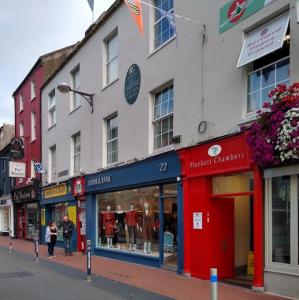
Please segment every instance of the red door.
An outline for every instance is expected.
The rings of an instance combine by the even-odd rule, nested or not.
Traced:
[[[233,198],[215,198],[211,200],[212,202],[212,208],[210,221],[212,226],[212,267],[217,268],[218,272],[218,278],[221,279],[234,277],[234,270],[235,266],[234,257],[234,200]]]
[[[26,238],[25,232],[26,232],[25,214],[25,210],[23,208],[19,208],[17,211],[17,238],[22,239]]]

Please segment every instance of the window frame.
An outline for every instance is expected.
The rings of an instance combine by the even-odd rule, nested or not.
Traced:
[[[81,81],[81,73],[80,64],[77,64],[72,70],[70,73],[71,81],[71,85],[73,90],[75,90],[80,91]],[[81,106],[81,99],[79,94],[75,93],[70,93],[70,110],[71,112],[75,110]],[[78,78],[79,83],[79,87],[75,86],[75,77],[78,73],[79,79]]]
[[[118,29],[116,28],[104,39],[105,51],[104,59],[105,65],[105,73],[103,77],[104,78],[105,78],[104,82],[104,86],[108,86],[119,78],[119,44]],[[117,51],[116,55],[109,59],[109,48],[108,44],[114,39],[116,39],[117,45]],[[117,72],[115,78],[113,78],[109,80],[109,67],[115,60],[117,63]]]
[[[153,49],[156,50],[160,49],[161,48],[170,41],[176,37],[176,33],[173,31],[173,33],[169,38],[158,45],[156,45],[156,25],[163,21],[167,17],[161,15],[159,19],[157,21],[156,18],[156,9],[153,8],[154,12],[153,13]],[[168,24],[168,29],[166,30],[173,30],[168,20],[167,20]],[[174,4],[172,8],[167,12],[170,12],[174,14]],[[156,0],[152,0],[153,5],[156,7]],[[170,1],[172,0],[168,0],[166,1]]]
[[[35,161],[36,160],[31,160],[30,163],[30,178],[35,178],[36,176],[34,167]]]
[[[118,162],[119,160],[119,123],[118,114],[116,113],[106,118],[106,144],[106,159],[107,165],[110,165]],[[113,139],[108,139],[109,134],[108,133],[108,124],[114,119],[116,119],[117,125],[117,137],[111,138]],[[113,145],[113,142],[117,141],[117,149],[118,150],[109,152],[108,149],[108,148],[110,144]],[[111,158],[113,153],[116,153],[117,155],[117,160],[113,161],[109,161],[109,155],[111,155]],[[111,132],[111,128],[110,126],[110,130]]]
[[[24,109],[24,98],[22,93],[21,93],[18,98],[19,98],[19,113],[21,113]]]
[[[277,65],[278,63],[288,59],[289,61],[289,67],[290,65],[290,55],[286,56],[284,56],[284,57],[266,65],[254,70],[247,72],[246,80],[247,80],[246,100],[246,115],[249,116],[256,115],[257,111],[263,109],[263,103],[267,102],[268,101],[263,102],[262,95],[262,91],[267,88],[271,86],[271,85],[264,87],[262,87],[262,76],[260,76],[260,88],[257,90],[250,92],[249,91],[249,76],[253,74],[261,71],[271,66],[275,66],[275,70],[274,77],[275,75],[274,83],[275,87],[279,84],[283,83],[288,80],[284,80],[279,82],[276,81],[277,75]],[[257,92],[261,93],[260,94],[260,107],[258,107],[256,111],[248,111],[249,107],[248,104],[248,96]],[[272,102],[271,101],[270,97],[268,102]],[[288,81],[290,81],[290,77],[289,75]]]
[[[165,146],[162,146],[162,136],[167,132],[162,132],[162,124],[165,119],[171,120],[169,119],[172,118],[172,130],[169,130],[170,128],[168,124],[168,129],[167,133],[170,134],[171,131],[172,133],[172,138],[173,136],[173,129],[174,109],[174,84],[173,82],[169,82],[152,92],[153,103],[152,108],[152,120],[153,140],[153,150],[155,151],[159,151],[160,149],[164,149],[173,145],[173,141],[169,143]],[[155,118],[155,107],[158,105],[155,105],[156,98],[158,93],[162,93],[162,92],[167,89],[168,91],[167,90],[168,94],[171,88],[173,92],[172,103],[172,111],[156,119]],[[155,131],[155,125],[159,122],[161,122],[161,134],[157,135]],[[161,147],[155,147],[155,140],[157,136],[161,136]],[[159,105],[159,106],[162,105],[162,101]],[[169,104],[169,98],[168,100],[168,106]]]
[[[299,195],[298,191],[299,179],[299,175],[285,175],[290,176],[290,264],[285,263],[273,262],[272,259],[272,247],[273,243],[272,236],[272,178],[284,176],[284,175],[277,175],[265,179],[265,246],[265,269],[266,271],[283,273],[292,275],[299,276],[299,259],[298,255],[299,247],[298,242],[299,228],[298,224],[299,212],[298,205],[299,207]]]
[[[71,138],[71,174],[74,175],[79,174],[81,171],[81,133],[79,130],[78,132],[72,135]],[[75,153],[75,139],[77,138],[80,137],[80,142],[79,147],[80,145],[80,151],[77,153]],[[75,163],[75,158],[78,157],[79,157],[79,170],[76,170],[75,168],[76,164]]]
[[[56,92],[55,88],[53,89],[52,89],[48,95],[48,128],[50,128],[56,125]],[[50,101],[54,98],[54,102]],[[53,119],[53,123],[52,120],[52,116],[54,116]]]
[[[30,81],[30,85],[31,97],[30,95],[31,99],[30,101],[33,101],[36,97],[36,82],[34,79]]]
[[[33,111],[31,113],[31,142],[34,142],[36,139],[36,113],[37,112]]]
[[[48,180],[49,182],[53,182],[56,178],[57,180],[57,149],[56,144],[49,147],[49,169]],[[55,148],[55,165],[53,162],[53,151]],[[52,171],[55,169],[55,172]],[[55,168],[52,167],[55,166]],[[53,175],[54,173],[55,175],[55,176]]]

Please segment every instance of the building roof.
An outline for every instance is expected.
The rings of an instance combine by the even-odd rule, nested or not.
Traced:
[[[60,52],[62,52],[68,49],[71,49],[75,47],[77,45],[75,44],[73,45],[72,45],[59,49],[53,51],[45,54],[39,57],[38,59],[30,70],[22,81],[13,93],[12,96],[12,97],[16,97],[15,96],[19,90],[27,80],[32,74],[35,69],[42,63],[43,59],[47,58]]]
[[[41,88],[41,91],[56,75],[71,59],[86,43],[95,33],[111,16],[116,10],[118,8],[123,4],[123,0],[116,0],[109,8],[107,11],[103,12],[97,20],[86,30],[85,35],[83,39],[77,43],[73,50],[69,54],[64,61],[52,74],[43,84]]]

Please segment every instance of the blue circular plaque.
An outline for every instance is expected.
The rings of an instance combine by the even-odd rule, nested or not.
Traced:
[[[134,65],[131,65],[126,75],[124,91],[126,100],[128,104],[133,105],[136,100],[138,96],[140,88],[141,82],[141,74],[140,69],[137,64],[132,64]]]

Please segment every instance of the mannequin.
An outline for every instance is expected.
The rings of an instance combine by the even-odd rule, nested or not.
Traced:
[[[130,204],[129,209],[129,210],[126,214],[125,221],[126,219],[126,226],[128,230],[129,238],[129,250],[132,251],[136,251],[136,246],[137,228],[138,226],[137,213],[135,209],[133,204]]]
[[[126,213],[123,211],[121,205],[118,205],[115,214],[116,225],[117,233],[117,243],[118,249],[124,249],[124,245],[127,241],[126,242],[125,221]]]
[[[107,246],[108,248],[112,248],[112,241],[114,233],[115,225],[115,217],[113,212],[111,212],[111,206],[108,205],[107,207],[107,211],[103,214],[103,227],[107,241]]]
[[[154,227],[154,216],[152,212],[149,207],[149,203],[145,202],[144,204],[143,223],[143,229],[144,249],[144,253],[149,254],[151,253],[151,248],[152,234],[152,230]]]

